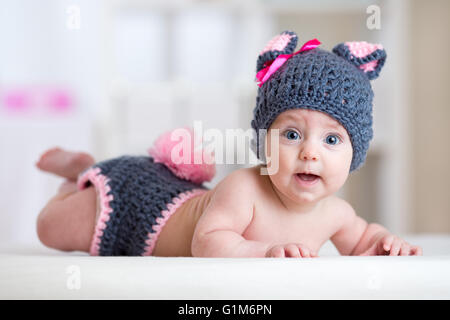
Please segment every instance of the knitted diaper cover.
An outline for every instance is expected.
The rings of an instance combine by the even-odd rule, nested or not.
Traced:
[[[160,232],[163,226],[174,212],[186,201],[209,190],[202,185],[176,176],[164,163],[156,162],[154,158],[149,156],[123,156],[100,162],[95,164],[80,174],[78,178],[78,189],[82,190],[93,184],[97,193],[97,220],[90,250],[91,255],[111,256],[122,255],[130,256],[151,255]]]

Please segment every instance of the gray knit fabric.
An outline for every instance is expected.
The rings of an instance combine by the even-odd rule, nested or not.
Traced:
[[[181,194],[194,189],[208,189],[203,186],[177,177],[163,163],[155,163],[153,157],[143,156],[122,156],[97,163],[84,171],[86,172],[92,168],[99,168],[101,175],[107,177],[107,183],[111,190],[108,195],[114,198],[109,204],[112,210],[106,223],[106,228],[102,230],[99,255],[104,256],[115,256],[119,255],[138,256],[144,253],[149,233],[154,233],[153,226],[159,223],[155,219],[163,217],[161,212],[168,209],[168,204],[173,203],[173,199]],[[92,181],[88,181],[84,187],[89,186]]]
[[[317,48],[299,53],[288,60],[259,88],[251,125],[255,132],[254,141],[252,141],[253,148],[258,158],[265,162],[264,142],[265,136],[259,129],[268,129],[278,115],[287,110],[300,108],[320,111],[326,113],[342,124],[349,134],[353,148],[353,157],[350,172],[356,170],[364,163],[370,140],[373,136],[372,123],[372,101],[374,95],[369,81],[376,78],[384,64],[386,57],[385,51],[378,49],[367,57],[359,58],[353,57],[347,47],[343,43],[338,45],[330,52]],[[375,70],[367,73],[358,68],[361,65],[374,60],[378,61]],[[260,55],[257,65],[257,72],[261,69],[266,61]]]

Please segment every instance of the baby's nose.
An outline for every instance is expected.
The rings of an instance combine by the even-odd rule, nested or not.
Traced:
[[[313,148],[309,147],[307,147],[301,151],[300,155],[300,159],[305,161],[308,160],[317,161],[319,157],[318,158],[318,154]]]
[[[315,155],[305,154],[303,156],[302,154],[302,159],[305,160],[310,160],[317,161],[318,159],[319,158]]]

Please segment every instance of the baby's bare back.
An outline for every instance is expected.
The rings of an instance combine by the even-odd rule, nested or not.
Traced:
[[[168,220],[162,229],[152,253],[153,256],[192,256],[191,251],[191,243],[195,227],[201,215],[209,203],[214,190],[214,188],[198,196],[192,198],[184,202]]]

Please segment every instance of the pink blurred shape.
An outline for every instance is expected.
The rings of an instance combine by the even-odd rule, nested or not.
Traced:
[[[16,89],[18,90],[13,90],[6,93],[4,97],[4,104],[7,109],[11,111],[18,111],[23,112],[28,111],[31,105],[31,97],[30,93],[26,90]]]
[[[65,112],[70,110],[73,106],[73,99],[70,93],[64,90],[60,89],[52,89],[48,94],[48,106],[55,112]]]

